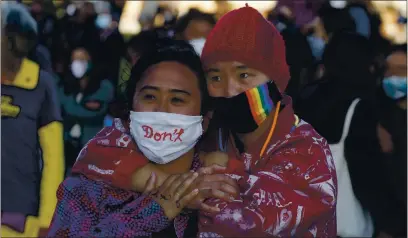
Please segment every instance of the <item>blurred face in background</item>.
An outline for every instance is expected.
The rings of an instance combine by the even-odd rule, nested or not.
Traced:
[[[85,49],[81,48],[77,48],[72,52],[71,59],[71,72],[74,77],[78,79],[82,79],[85,75],[89,69],[90,65],[90,56],[88,52]]]
[[[208,89],[210,96],[215,97],[224,97],[228,98],[233,97],[243,92],[256,87],[269,81],[270,81],[266,75],[259,71],[255,69],[249,67],[239,62],[234,61],[232,62],[218,62],[212,65],[207,68],[207,83]]]
[[[41,3],[37,1],[32,3],[30,11],[32,16],[33,16],[33,17],[37,22],[41,20],[43,16],[43,8]]]
[[[190,40],[202,38],[206,38],[214,26],[210,23],[208,21],[202,20],[191,20],[184,32],[183,34],[185,39],[186,40]]]
[[[406,102],[407,80],[407,56],[406,52],[398,51],[388,56],[386,60],[386,70],[382,84],[385,94],[392,99],[400,101],[401,99],[405,99]]]
[[[96,15],[95,9],[93,3],[89,2],[83,2],[83,4],[78,8],[77,9],[78,13],[77,17],[77,21],[80,23],[84,23],[87,19]]]
[[[126,2],[126,0],[114,0],[114,4],[118,7],[122,9],[124,6]]]
[[[386,65],[387,69],[385,73],[386,77],[390,76],[394,76],[407,77],[407,56],[406,52],[405,52],[397,51],[399,52],[395,52],[386,58]]]

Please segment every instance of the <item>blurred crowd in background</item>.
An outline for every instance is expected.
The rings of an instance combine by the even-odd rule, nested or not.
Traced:
[[[290,67],[291,79],[286,93],[293,98],[295,111],[332,144],[339,143],[343,130],[344,116],[347,112],[350,101],[357,97],[365,100],[356,109],[350,128],[350,139],[345,142],[348,146],[345,153],[355,194],[370,214],[377,230],[389,235],[406,236],[406,170],[407,152],[406,83],[407,72],[406,13],[391,5],[378,8],[373,1],[358,0],[340,1],[312,0],[281,0],[273,3],[274,7],[264,11],[265,16],[281,33],[286,44],[287,63]],[[67,171],[73,165],[81,148],[102,128],[111,124],[114,117],[122,117],[126,107],[122,101],[123,83],[128,79],[131,68],[142,54],[155,45],[155,38],[172,37],[189,41],[200,55],[206,37],[220,17],[234,7],[226,1],[214,1],[216,9],[200,9],[198,3],[195,8],[183,9],[172,6],[170,2],[129,2],[117,0],[103,1],[56,1],[34,0],[24,2],[37,22],[39,37],[38,44],[28,57],[38,63],[42,69],[52,74],[56,81],[63,119],[65,160]],[[132,4],[139,4],[138,19],[128,23]],[[80,102],[85,98],[89,99],[85,104]],[[125,24],[138,25],[132,28]]]

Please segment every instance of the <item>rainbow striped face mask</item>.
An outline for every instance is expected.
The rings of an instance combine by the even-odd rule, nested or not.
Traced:
[[[215,98],[215,114],[218,121],[222,127],[227,128],[236,133],[249,133],[254,131],[264,122],[275,107],[275,104],[281,100],[282,98],[281,94],[273,82],[271,81],[263,84],[230,98]]]

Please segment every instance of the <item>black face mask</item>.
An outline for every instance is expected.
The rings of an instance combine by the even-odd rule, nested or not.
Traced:
[[[268,115],[272,112],[275,107],[275,103],[279,102],[282,98],[281,94],[273,82],[267,82],[269,83],[263,84],[230,98],[213,98],[213,105],[215,105],[214,117],[213,118],[220,127],[229,129],[233,132],[240,133],[249,133],[255,131],[259,126],[263,122],[267,119]]]

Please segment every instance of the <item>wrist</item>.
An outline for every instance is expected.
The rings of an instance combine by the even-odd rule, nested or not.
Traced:
[[[152,199],[160,208],[160,212],[170,221],[171,221],[178,215],[173,215],[175,214],[171,211],[174,210],[171,208],[170,210],[166,208],[167,206],[165,204],[166,201],[165,200],[158,197],[153,197]]]

